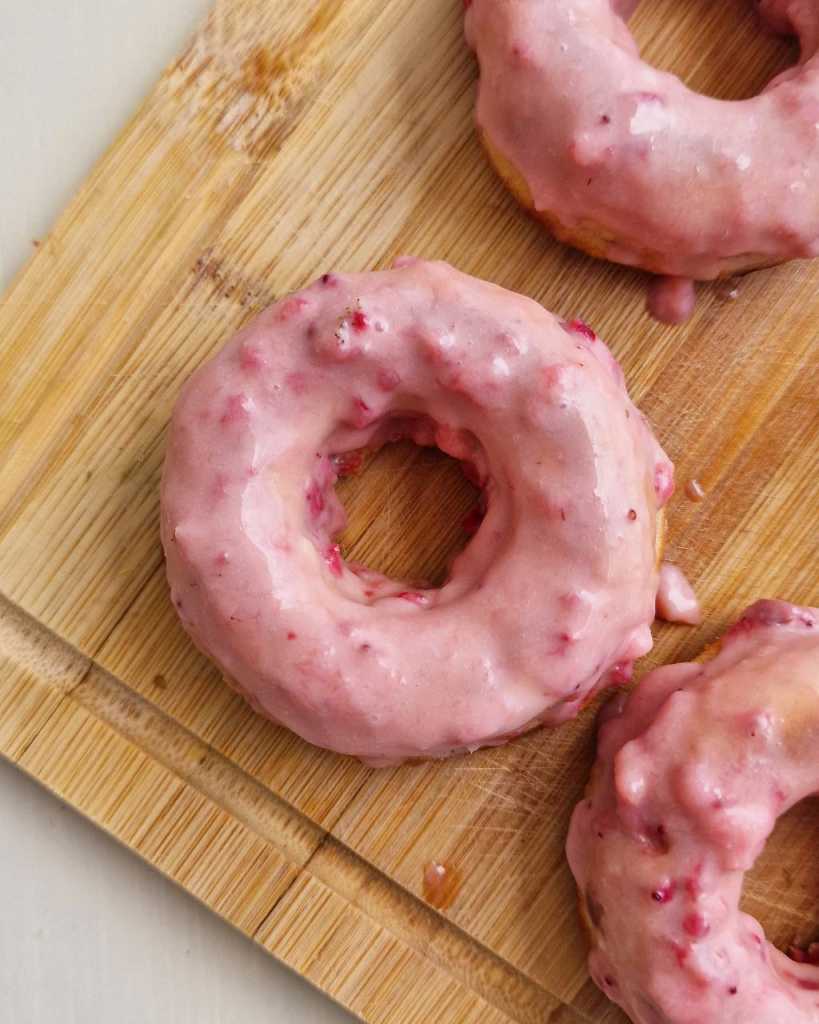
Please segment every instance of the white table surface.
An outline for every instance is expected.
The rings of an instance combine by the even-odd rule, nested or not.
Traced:
[[[0,761],[0,1024],[247,1024],[289,1022],[343,1024],[353,1018],[5,762]],[[58,213],[208,7],[210,0],[0,0],[0,288],[5,288]]]

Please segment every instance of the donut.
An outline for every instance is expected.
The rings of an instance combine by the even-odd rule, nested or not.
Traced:
[[[568,859],[581,895],[581,910],[591,937],[590,972],[597,985],[638,1024],[814,1024],[819,1018],[819,967],[792,961],[766,941],[761,925],[738,908],[744,875],[760,853],[780,814],[819,788],[819,610],[768,600],[753,604],[723,638],[717,654],[705,662],[664,666],[648,674],[628,699],[615,698],[600,729],[597,759],[585,799],[574,810],[567,843]]]
[[[620,368],[601,339],[582,321],[561,321],[529,299],[458,272],[445,264],[403,259],[390,271],[326,275],[262,313],[186,383],[172,415],[161,487],[161,530],[173,603],[187,632],[256,710],[315,744],[377,765],[445,755],[503,741],[539,723],[557,723],[573,716],[597,688],[628,677],[632,661],[651,648],[662,508],[673,487],[673,468],[628,395]],[[465,465],[483,489],[487,514],[441,588],[418,587],[345,562],[335,539],[346,518],[333,489],[340,457],[399,438],[436,446]]]
[[[691,91],[675,76],[643,63],[625,21],[637,4],[604,0],[471,0],[466,9],[466,36],[481,68],[476,107],[477,130],[492,164],[520,203],[542,221],[557,238],[594,256],[669,276],[652,295],[651,306],[659,318],[678,323],[693,306],[693,280],[707,280],[819,254],[819,8],[811,2],[764,0],[756,5],[770,27],[799,36],[802,63],[776,77],[758,96],[743,101],[720,101]]]

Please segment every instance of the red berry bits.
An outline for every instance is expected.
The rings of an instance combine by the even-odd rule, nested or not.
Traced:
[[[307,391],[307,375],[303,372],[298,371],[289,373],[285,379],[285,386],[296,395],[304,395]]]
[[[234,394],[228,398],[225,406],[225,410],[222,415],[220,421],[225,426],[237,424],[248,420],[250,409],[250,401],[245,394]]]
[[[360,309],[356,309],[353,313],[350,320],[353,329],[360,332],[366,330],[370,325],[369,319],[364,311]]]
[[[324,559],[328,567],[333,574],[340,577],[342,574],[343,565],[340,547],[338,544],[332,544],[325,550]]]
[[[247,372],[254,372],[263,368],[265,364],[264,358],[258,348],[246,345],[240,351],[239,359],[240,367]]]
[[[309,510],[314,518],[318,517],[325,507],[325,500],[323,492],[317,483],[313,482],[308,487],[306,494],[306,498]]]
[[[576,318],[563,323],[562,327],[569,332],[580,335],[590,342],[598,341],[598,337],[593,329],[581,319]]]
[[[703,915],[697,913],[693,913],[686,916],[683,921],[683,928],[687,935],[695,939],[700,939],[706,936],[710,930],[710,925]]]
[[[353,413],[353,421],[356,427],[363,428],[369,425],[375,417],[369,404],[360,396],[356,396],[353,401],[354,412]]]

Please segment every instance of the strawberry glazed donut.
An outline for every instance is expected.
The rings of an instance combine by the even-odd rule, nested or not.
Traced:
[[[767,942],[759,922],[738,909],[744,874],[758,857],[779,815],[805,797],[819,792],[819,608],[801,608],[779,601],[761,601],[750,607],[723,639],[719,652],[711,661],[666,666],[649,673],[626,701],[616,698],[603,714],[597,762],[585,800],[574,811],[566,851],[581,894],[581,909],[591,937],[590,971],[597,985],[639,1024],[815,1024],[819,1019],[819,966],[792,961]]]
[[[377,764],[444,755],[502,741],[533,726],[572,718],[597,687],[627,677],[632,661],[649,650],[658,578],[655,549],[661,532],[658,512],[672,490],[672,467],[626,392],[621,371],[605,345],[582,321],[562,322],[533,301],[458,272],[447,265],[407,259],[390,271],[353,275],[330,274],[268,309],[187,382],[173,414],[162,483],[162,535],[173,602],[189,635],[260,712],[315,744]],[[436,446],[469,466],[482,485],[488,511],[441,589],[420,588],[344,562],[333,539],[345,522],[334,488],[339,455],[401,437]]]
[[[473,0],[467,2],[466,36],[481,65],[476,114],[479,135],[494,166],[518,200],[563,241],[596,256],[673,277],[653,289],[652,313],[669,322],[680,322],[693,308],[693,279],[705,280],[819,254],[819,5],[801,0],[763,0],[755,6],[774,30],[799,36],[802,63],[776,77],[758,96],[742,101],[720,101],[691,91],[677,77],[643,63],[625,21],[637,5],[633,0]]]

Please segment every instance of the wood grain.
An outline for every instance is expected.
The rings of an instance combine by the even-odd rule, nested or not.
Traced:
[[[702,287],[695,317],[683,328],[667,329],[644,318],[642,276],[559,247],[517,209],[486,165],[470,123],[475,71],[461,37],[461,4],[447,0],[312,2],[222,0],[179,60],[171,66],[2,301],[0,344],[0,751],[368,1022],[510,1021],[573,1024],[623,1021],[589,981],[563,846],[568,816],[585,783],[593,750],[593,708],[571,725],[467,758],[377,772],[315,749],[253,715],[186,640],[168,602],[157,530],[157,496],[165,427],[179,385],[231,332],[275,297],[334,267],[356,270],[386,265],[401,251],[439,258],[533,296],[561,315],[586,317],[611,343],[641,404],[676,462],[679,482],[698,477],[707,495],[697,504],[678,493],[669,510],[669,552],[697,582],[707,618],[699,629],[657,626],[655,649],[641,667],[693,655],[751,600],[764,594],[817,604],[819,384],[815,337],[819,323],[819,264],[796,264],[744,278],[733,302],[722,288]],[[439,579],[475,494],[445,460],[403,447],[383,452],[341,488],[352,517],[344,550],[390,571]],[[748,95],[788,61],[787,45],[758,34],[743,3],[642,4],[634,28],[649,58],[726,97]],[[807,802],[782,820],[746,886],[745,901],[781,944],[811,938],[817,893],[809,855],[819,837],[817,809]],[[431,860],[453,865],[463,879],[451,907],[440,913],[423,903],[423,870]]]

